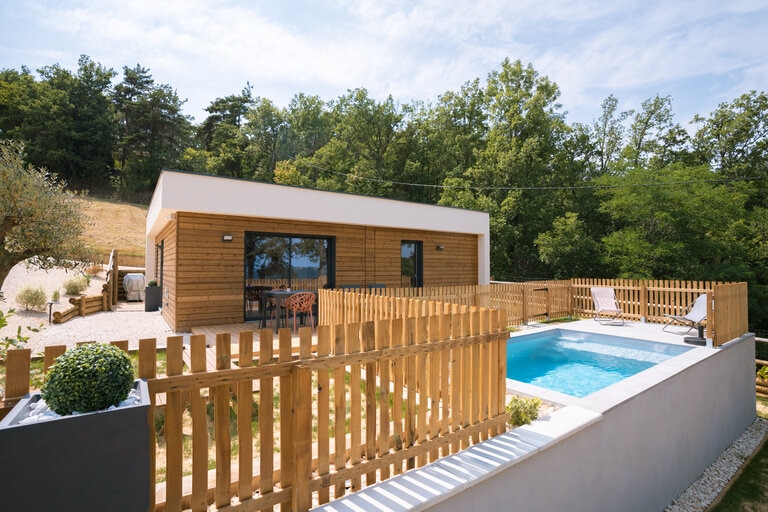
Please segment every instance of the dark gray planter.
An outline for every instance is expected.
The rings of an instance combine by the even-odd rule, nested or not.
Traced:
[[[104,411],[68,416],[20,426],[17,422],[27,416],[27,406],[40,400],[40,393],[34,393],[22,399],[0,423],[0,501],[2,510],[11,510],[144,511],[149,510],[150,466],[150,442],[148,416],[150,402],[146,381],[136,380],[142,398],[141,404]]]
[[[147,286],[145,289],[145,312],[149,312],[156,311],[161,307],[162,303],[162,289],[158,286]]]

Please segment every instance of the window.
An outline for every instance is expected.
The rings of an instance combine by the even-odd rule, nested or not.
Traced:
[[[423,287],[423,270],[422,266],[423,256],[423,243],[419,241],[401,241],[401,272],[402,286],[419,287]]]
[[[294,235],[281,235],[247,232],[245,236],[245,272],[246,284],[259,284],[254,281],[262,281],[266,284],[283,284],[288,287],[317,289],[323,287],[330,282],[333,272],[332,258],[334,242],[333,238],[324,238]]]
[[[244,285],[245,303],[245,320],[257,320],[260,316],[262,290],[281,287],[291,288],[295,290],[314,290],[335,284],[334,262],[335,258],[335,238],[330,238],[285,234],[245,232],[245,281]]]

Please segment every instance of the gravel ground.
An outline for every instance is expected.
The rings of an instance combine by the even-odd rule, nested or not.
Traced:
[[[8,326],[0,330],[0,336],[14,336],[20,326],[24,335],[29,337],[27,347],[32,349],[34,355],[42,352],[45,346],[64,344],[73,348],[79,341],[93,341],[106,342],[128,339],[130,349],[138,348],[138,340],[144,338],[156,338],[159,346],[165,346],[166,338],[176,334],[169,327],[159,312],[144,312],[144,304],[140,302],[120,302],[112,312],[95,313],[86,317],[76,317],[62,324],[48,324],[48,311],[26,311],[17,306],[15,298],[18,292],[26,286],[43,287],[48,297],[57,289],[62,293],[59,304],[53,305],[53,312],[70,308],[69,297],[63,294],[63,282],[79,274],[71,270],[55,269],[47,271],[27,269],[22,263],[12,269],[2,286],[4,302],[0,302],[0,310],[6,312],[13,307],[17,312],[8,318]],[[105,278],[103,272],[91,278],[89,287],[84,293],[88,295],[96,295],[101,293]],[[27,327],[39,328],[39,332],[30,332]]]
[[[12,336],[20,325],[24,331],[26,326],[43,326],[38,333],[25,331],[30,337],[27,345],[35,353],[42,352],[45,346],[63,344],[73,348],[78,341],[94,341],[105,342],[128,339],[130,349],[138,348],[138,340],[144,338],[156,338],[159,346],[165,346],[166,337],[178,334],[171,331],[159,312],[144,312],[142,302],[119,303],[114,312],[98,313],[84,317],[77,317],[63,324],[48,324],[48,311],[21,311],[15,304],[15,295],[25,286],[43,286],[49,297],[55,288],[63,292],[63,282],[77,275],[72,271],[57,269],[46,271],[29,270],[22,264],[18,264],[11,272],[3,285],[5,301],[0,303],[0,309],[6,311],[10,308],[17,308],[17,313],[9,318],[9,325],[0,332],[0,336]],[[704,511],[718,496],[745,462],[761,444],[768,434],[768,420],[758,418],[698,479],[667,508],[665,512],[683,512]],[[86,294],[92,295],[101,293],[104,277],[102,273],[93,277]],[[62,294],[60,304],[54,306],[53,312],[69,307],[68,298]]]

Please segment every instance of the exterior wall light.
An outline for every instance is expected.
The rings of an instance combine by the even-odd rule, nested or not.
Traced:
[[[232,242],[233,240],[233,235],[229,234],[226,234],[222,235],[222,241],[225,242]]]
[[[440,251],[444,250],[444,246],[442,245],[438,245],[437,247],[436,245],[436,250]]]

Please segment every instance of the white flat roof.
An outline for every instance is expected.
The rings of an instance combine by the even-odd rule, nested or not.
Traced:
[[[169,220],[171,214],[179,211],[320,222],[473,234],[487,237],[489,233],[489,215],[484,212],[318,190],[223,177],[164,170],[160,176],[148,210],[146,230],[147,237],[154,237]]]

